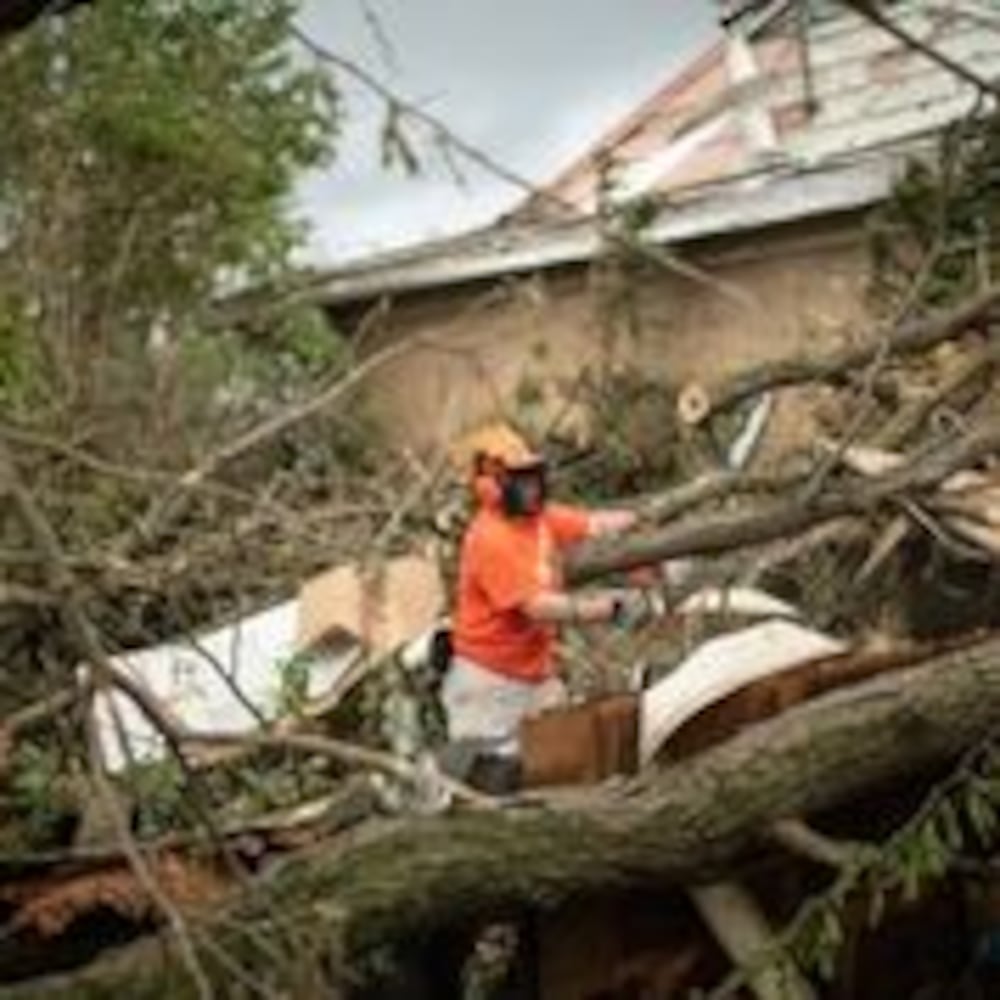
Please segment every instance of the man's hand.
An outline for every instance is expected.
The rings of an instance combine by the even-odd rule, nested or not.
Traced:
[[[625,630],[637,629],[663,616],[667,610],[665,598],[656,591],[634,590],[624,592],[614,598],[611,623]]]

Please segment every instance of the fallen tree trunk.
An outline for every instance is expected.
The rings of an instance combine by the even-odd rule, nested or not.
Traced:
[[[689,524],[681,523],[641,535],[614,538],[591,546],[567,565],[567,580],[577,586],[610,573],[629,570],[682,556],[719,554],[743,546],[756,545],[792,536],[820,524],[849,515],[863,515],[874,511],[884,504],[931,489],[950,475],[1000,450],[1000,423],[990,423],[952,447],[906,467],[850,487],[830,488],[806,500],[798,498],[778,500],[747,509],[704,516]]]
[[[704,398],[690,411],[698,417],[690,422],[699,424],[769,390],[810,382],[842,382],[850,372],[861,369],[882,357],[891,358],[916,354],[963,335],[975,326],[983,324],[1000,301],[1000,289],[993,287],[951,310],[907,323],[882,336],[868,336],[862,346],[850,346],[822,357],[788,359],[765,364],[740,374],[716,386],[699,389]]]
[[[202,954],[215,975],[225,979],[227,968],[212,961],[221,949],[236,957],[260,987],[279,986],[274,952],[294,931],[310,943],[312,963],[349,963],[372,946],[421,935],[437,925],[478,919],[513,907],[550,905],[576,894],[659,884],[691,884],[721,876],[782,817],[801,816],[841,803],[880,783],[953,758],[1000,728],[1000,637],[992,638],[818,699],[747,731],[685,764],[649,772],[625,786],[563,792],[501,811],[468,811],[375,824],[290,862],[261,880],[258,891],[193,924],[194,940],[213,946]],[[169,938],[156,938],[104,959],[77,974],[0,991],[0,997],[170,996],[184,981]],[[295,970],[307,975],[301,959]]]

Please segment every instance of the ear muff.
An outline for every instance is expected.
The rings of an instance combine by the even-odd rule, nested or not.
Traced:
[[[525,516],[534,512],[545,503],[547,492],[546,470],[543,464],[524,469],[508,470],[494,460],[484,457],[476,460],[476,472],[472,485],[473,495],[481,506],[500,508],[506,515],[513,517]]]
[[[473,493],[477,502],[484,507],[503,507],[503,489],[495,476],[482,474],[476,476],[473,482]]]

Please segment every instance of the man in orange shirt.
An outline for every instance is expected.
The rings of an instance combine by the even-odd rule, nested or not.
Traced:
[[[499,426],[486,429],[466,442],[465,453],[471,455],[473,486],[480,506],[462,541],[457,598],[452,625],[452,658],[441,688],[450,741],[475,741],[499,753],[516,753],[517,728],[523,717],[564,701],[565,691],[555,672],[555,648],[560,624],[609,622],[629,627],[650,619],[660,609],[641,591],[603,591],[572,595],[564,589],[560,561],[564,550],[588,538],[626,531],[636,525],[635,513],[620,510],[588,511],[547,501],[544,460],[509,428]]]

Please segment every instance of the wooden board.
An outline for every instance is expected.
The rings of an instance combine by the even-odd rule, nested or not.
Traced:
[[[430,558],[419,555],[408,555],[387,561],[370,572],[358,564],[345,564],[310,579],[301,588],[299,598],[298,646],[302,649],[338,629],[363,646],[370,655],[379,658],[431,628],[442,614],[445,604],[444,589],[436,563]]]
[[[637,769],[638,733],[638,697],[632,693],[606,697],[580,705],[550,710],[524,720],[519,730],[524,784],[529,787],[593,783],[615,774],[632,774]]]

